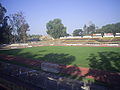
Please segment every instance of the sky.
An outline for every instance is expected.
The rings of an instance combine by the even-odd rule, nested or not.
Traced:
[[[46,23],[50,22],[49,21],[54,19],[57,18],[61,19],[65,27],[67,27],[67,33],[72,34],[72,32],[76,29],[83,28],[84,24],[88,24],[90,22],[94,23],[94,24],[100,28],[101,27],[107,24],[110,24],[120,22],[120,0],[0,0],[0,2],[7,10],[6,16],[7,15],[13,14],[20,11],[22,11],[23,12],[26,20],[30,27],[30,31],[27,33],[32,34],[48,35],[46,33]]]

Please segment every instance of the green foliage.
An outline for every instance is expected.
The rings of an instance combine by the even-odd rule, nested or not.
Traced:
[[[95,24],[90,24],[89,26],[85,25],[84,26],[83,28],[84,32],[82,33],[87,34],[91,34],[95,33],[96,29]]]
[[[89,32],[89,34],[93,34],[95,31],[95,24],[92,24],[87,28]]]
[[[47,34],[48,34],[54,38],[59,38],[67,35],[66,30],[66,26],[65,28],[60,19],[54,19],[53,21],[49,21],[46,25],[47,30]]]
[[[42,35],[37,35],[31,34],[33,35],[29,35],[29,38],[33,39],[36,38],[34,39],[42,37]]]
[[[29,29],[28,30],[29,26],[26,22],[22,12],[20,12],[13,14],[9,17],[10,16],[5,16],[5,14],[7,11],[0,3],[0,43],[6,43],[4,44],[9,43],[15,43],[16,41],[19,42],[25,42],[27,38],[27,33],[26,33]],[[9,24],[8,22],[9,19]]]
[[[120,21],[119,23],[113,24],[108,24],[104,26],[100,29],[97,30],[97,32],[104,33],[113,33],[114,37],[116,34],[116,33],[120,33]]]
[[[18,12],[16,13],[11,15],[10,20],[10,21],[12,28],[13,31],[12,31],[15,38],[14,39],[14,43],[17,42],[22,42],[23,43],[24,42],[25,43],[27,39],[27,31],[29,31],[29,26],[25,19],[25,17],[24,17],[22,12]]]
[[[42,35],[37,35],[31,34],[33,35],[28,35],[28,41],[40,41],[40,37],[41,39]]]
[[[0,2],[0,24],[2,24],[5,16],[5,13],[8,11],[5,9],[6,8],[2,6]]]
[[[8,21],[9,17],[7,16],[5,16],[5,14],[7,11],[0,3],[0,44],[7,43],[7,44],[11,42],[11,38],[12,34],[11,33],[11,28],[9,24],[8,26]]]
[[[73,36],[83,36],[83,32],[82,29],[75,29],[73,32]]]

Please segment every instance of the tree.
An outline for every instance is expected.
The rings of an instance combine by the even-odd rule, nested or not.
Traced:
[[[83,33],[84,35],[87,34],[87,27],[86,23],[83,27]]]
[[[7,11],[1,4],[0,2],[0,43],[2,44],[3,43],[7,43],[7,44],[11,42],[11,38],[12,34],[11,33],[11,28],[9,24],[8,26],[8,22],[9,18],[8,16],[5,16],[5,14]]]
[[[3,19],[4,21],[5,13],[8,11],[5,9],[6,8],[2,6],[0,2],[0,27],[2,23],[3,25]]]
[[[81,36],[82,37],[83,36],[83,32],[82,29],[75,29],[73,32],[73,36]]]
[[[52,22],[52,20],[47,23],[46,25],[47,31],[46,30],[47,34],[48,34],[52,37],[55,38],[59,38],[67,35],[66,30],[66,28],[62,23],[60,19],[54,19]]]
[[[25,19],[25,17],[24,17],[22,12],[18,12],[14,14],[13,14],[10,16],[11,18],[10,22],[13,30],[12,34],[14,35],[14,42],[17,42],[15,41],[25,43],[27,39],[27,31],[29,31],[29,26]]]
[[[91,24],[91,25],[87,27],[88,34],[93,34],[95,31],[95,24]]]
[[[88,28],[89,34],[91,34],[92,37],[94,32],[95,34],[95,24],[91,24]]]
[[[94,32],[95,34],[96,29],[95,24],[90,23],[92,24],[88,25],[90,26],[84,25],[83,30],[85,31],[82,33],[86,34],[90,34],[93,35]]]

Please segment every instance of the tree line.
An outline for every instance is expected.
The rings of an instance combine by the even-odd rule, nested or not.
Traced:
[[[89,26],[85,25],[84,25],[83,29],[75,29],[73,32],[73,36],[79,36],[83,37],[85,35],[89,35],[93,36],[93,34],[95,34],[100,33],[103,38],[105,32],[106,33],[112,33],[114,36],[115,38],[116,34],[116,33],[120,33],[120,22],[113,24],[108,24],[104,26],[103,26],[100,28],[99,29],[96,25],[95,27],[95,24],[90,24]]]
[[[120,22],[113,24],[108,24],[104,26],[102,26],[102,28],[96,30],[97,33],[100,33],[104,35],[104,33],[113,33],[114,36],[116,36],[116,33],[120,33]]]
[[[89,35],[93,36],[93,34],[100,33],[101,33],[102,38],[104,35],[104,33],[113,33],[114,36],[116,36],[116,33],[120,33],[120,22],[117,23],[113,24],[108,24],[104,26],[103,26],[100,28],[98,28],[95,24],[91,23],[90,25],[86,25],[86,23],[83,27],[83,29],[75,29],[72,34],[74,36],[79,36],[83,37],[85,35]],[[47,34],[54,38],[58,38],[66,36],[70,36],[71,35],[67,33],[66,30],[67,29],[62,23],[61,19],[53,19],[55,20],[50,20],[46,25],[47,30]]]

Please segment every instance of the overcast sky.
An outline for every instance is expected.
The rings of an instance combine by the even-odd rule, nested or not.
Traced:
[[[71,34],[72,33],[74,29],[82,28],[84,24],[86,24],[90,21],[97,25],[96,26],[100,27],[107,24],[113,23],[120,22],[120,0],[0,0],[0,1],[2,4],[7,10],[6,16],[7,15],[9,15],[15,13],[19,11],[22,11],[30,27],[30,34],[37,34],[46,35],[46,23],[50,20],[52,20],[56,18],[60,18],[61,19],[63,24],[67,27],[67,32]]]

